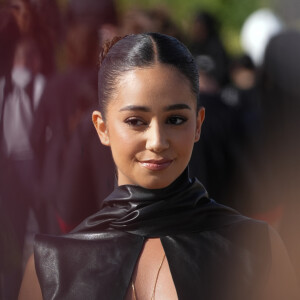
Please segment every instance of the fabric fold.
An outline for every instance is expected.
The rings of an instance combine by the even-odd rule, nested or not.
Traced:
[[[167,188],[156,190],[151,190],[129,185],[116,187],[112,194],[106,198],[102,209],[84,221],[68,235],[58,236],[37,235],[35,242],[35,260],[37,273],[44,299],[48,300],[61,299],[67,300],[94,299],[118,300],[125,299],[135,267],[147,238],[159,237],[164,248],[178,296],[180,300],[201,299],[221,299],[225,300],[256,299],[267,277],[271,261],[268,227],[265,223],[253,220],[243,216],[233,209],[220,205],[209,198],[205,189],[198,180],[189,178],[187,169],[183,174]]]
[[[230,208],[218,204],[213,200],[208,198],[208,193],[200,182],[196,179],[190,179],[188,175],[188,169],[186,169],[180,177],[169,186],[162,189],[150,190],[137,186],[127,185],[116,187],[114,191],[104,200],[102,209],[95,214],[89,217],[72,232],[84,232],[113,229],[148,237],[158,237],[178,233],[210,230],[216,227],[230,224],[241,220],[241,215],[236,211]]]

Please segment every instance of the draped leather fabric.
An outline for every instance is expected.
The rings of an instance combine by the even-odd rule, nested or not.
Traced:
[[[186,169],[183,174],[167,188],[155,190],[149,190],[141,187],[128,185],[116,187],[112,194],[105,199],[103,207],[100,211],[88,218],[69,234],[62,236],[37,235],[35,243],[35,256],[36,268],[44,299],[91,299],[119,300],[125,298],[138,259],[146,238],[156,237],[160,238],[167,257],[179,300],[204,299],[256,299],[267,278],[270,264],[270,248],[267,224],[244,217],[234,210],[218,204],[209,198],[205,189],[196,179],[190,180]]]

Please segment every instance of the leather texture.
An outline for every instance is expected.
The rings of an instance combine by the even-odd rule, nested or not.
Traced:
[[[269,234],[267,224],[240,215],[237,211],[219,204],[209,198],[205,189],[197,179],[190,179],[186,169],[183,174],[167,188],[155,190],[149,190],[141,187],[128,185],[116,187],[111,195],[106,198],[101,210],[88,218],[70,233],[63,236],[37,235],[35,242],[35,258],[36,268],[44,299],[73,299],[91,299],[122,300],[126,296],[137,261],[147,238],[160,238],[167,257],[179,300],[208,299],[258,299],[258,295],[267,278],[271,262]]]

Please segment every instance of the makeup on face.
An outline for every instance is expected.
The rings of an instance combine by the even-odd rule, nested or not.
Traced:
[[[166,187],[170,184],[184,171],[190,159],[194,143],[198,140],[197,134],[200,130],[204,114],[197,114],[196,98],[188,81],[179,71],[164,64],[157,64],[152,67],[136,69],[124,74],[115,97],[108,105],[106,120],[107,137],[118,172],[118,185],[126,184],[137,185],[147,188],[154,189]]]

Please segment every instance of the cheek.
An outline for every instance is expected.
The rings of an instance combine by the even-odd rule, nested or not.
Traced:
[[[129,131],[127,127],[121,126],[114,126],[111,128],[109,128],[109,137],[110,145],[113,155],[116,160],[119,160],[121,156],[122,157],[134,157],[136,152],[140,150],[142,144],[140,140],[141,140],[138,134]]]

